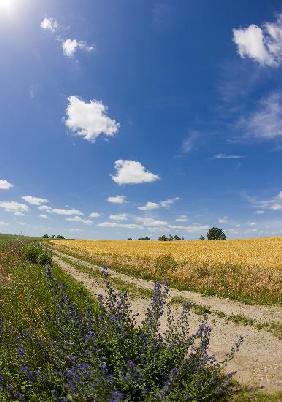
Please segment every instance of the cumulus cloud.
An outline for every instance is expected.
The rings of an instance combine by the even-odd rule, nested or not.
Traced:
[[[116,176],[112,175],[112,180],[120,185],[125,184],[137,184],[144,183],[153,182],[160,179],[159,175],[154,174],[147,170],[145,168],[141,163],[137,161],[125,160],[116,160],[114,166],[116,170]]]
[[[115,204],[123,204],[127,201],[126,200],[127,197],[122,195],[119,195],[115,196],[109,196],[107,199],[108,202]]]
[[[40,26],[42,29],[52,31],[50,32],[55,32],[58,28],[58,23],[56,19],[52,18],[46,18],[46,17],[41,21]]]
[[[128,217],[127,218],[127,214],[123,213],[121,214],[113,214],[109,216],[110,221],[111,220],[118,221],[127,221]]]
[[[175,197],[175,198],[168,199],[160,202],[160,206],[164,208],[168,208],[172,205],[177,201],[179,200],[179,197]]]
[[[95,219],[93,218],[98,218],[100,215],[100,213],[96,212],[91,212],[89,215],[89,217]]]
[[[28,195],[26,196],[22,196],[21,198],[28,203],[32,205],[40,206],[41,205],[50,202],[47,199],[35,197],[33,196]]]
[[[88,45],[87,43],[83,41],[79,41],[75,39],[67,39],[62,42],[63,54],[68,57],[73,57],[78,50],[84,51],[86,52],[90,52],[94,50],[94,46],[92,45]]]
[[[12,184],[6,180],[0,180],[0,190],[8,190],[12,188],[13,186],[13,184]]]
[[[219,154],[215,154],[213,157],[213,159],[242,159],[246,157],[242,155],[236,155],[220,153]]]
[[[233,40],[237,46],[238,54],[243,58],[247,57],[252,59],[261,65],[275,67],[280,65],[282,61],[282,14],[280,14],[275,22],[271,23],[267,22],[260,27],[256,25],[252,24],[245,28],[233,29]]]
[[[88,219],[84,219],[79,216],[73,216],[75,217],[70,217],[65,219],[66,221],[73,222],[88,224],[92,224],[93,223],[92,221]]]
[[[39,217],[43,219],[48,219],[48,216],[44,214],[40,214]]]
[[[94,143],[97,137],[103,134],[106,136],[114,136],[118,131],[120,124],[114,120],[107,116],[107,107],[100,101],[93,99],[88,103],[75,96],[70,96],[68,99],[68,105],[66,111],[66,116],[65,124],[75,135],[80,136],[86,140]]]
[[[157,203],[148,201],[144,206],[142,206],[138,207],[139,210],[146,211],[156,209],[157,209],[161,206]]]
[[[259,139],[268,140],[280,137],[282,136],[282,92],[276,92],[271,94],[267,98],[262,99],[256,111],[252,113],[246,118],[241,119],[238,123],[238,127],[244,130],[248,136],[251,136]]]
[[[0,208],[4,209],[7,212],[19,213],[23,213],[28,212],[29,208],[26,204],[19,203],[15,201],[1,201],[0,204]]]
[[[80,216],[84,214],[80,211],[76,209],[65,209],[53,208],[49,211],[58,215],[69,216],[75,215]]]
[[[95,49],[94,45],[90,45],[86,43],[88,42],[68,38],[64,39],[61,38],[61,33],[57,34],[56,36],[56,40],[61,43],[63,54],[68,57],[73,57],[76,53],[78,51],[91,52]],[[59,31],[63,31],[62,27],[60,27],[57,21],[53,18],[44,18],[41,22],[40,24],[41,28],[45,30],[49,30],[50,32],[54,33],[59,30]]]
[[[176,198],[173,198],[161,201],[159,203],[148,201],[144,206],[138,207],[138,209],[143,211],[147,211],[160,208],[160,207],[164,208],[168,208],[172,205],[178,200],[179,200],[179,197],[174,197]]]

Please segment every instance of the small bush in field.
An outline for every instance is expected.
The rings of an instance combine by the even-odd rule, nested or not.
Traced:
[[[48,250],[39,243],[35,242],[33,243],[29,243],[23,246],[23,253],[24,259],[28,260],[29,262],[42,265],[46,264],[50,264],[52,261],[52,254],[50,250]]]
[[[39,253],[37,261],[40,265],[51,264],[52,260],[52,255],[51,251],[43,248],[41,252]]]

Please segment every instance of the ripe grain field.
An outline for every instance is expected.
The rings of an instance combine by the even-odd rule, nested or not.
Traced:
[[[171,285],[181,290],[192,290],[207,295],[215,295],[252,304],[282,304],[282,237],[276,238],[267,238],[240,240],[214,241],[177,241],[171,242],[149,241],[120,241],[72,240],[52,241],[52,246],[56,249],[99,265],[104,265],[121,272],[145,279],[160,280],[168,280]]]

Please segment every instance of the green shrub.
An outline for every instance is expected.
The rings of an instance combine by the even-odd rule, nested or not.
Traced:
[[[37,261],[40,265],[51,264],[52,260],[52,254],[50,250],[44,249],[39,253]]]
[[[23,246],[23,255],[24,259],[32,263],[43,265],[47,263],[51,264],[52,260],[52,254],[50,250],[48,250],[44,247],[38,242],[33,242],[35,243],[30,243]]]

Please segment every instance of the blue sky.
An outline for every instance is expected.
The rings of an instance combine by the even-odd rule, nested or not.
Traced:
[[[153,1],[125,0],[61,0],[0,0],[0,42],[1,52],[0,75],[0,232],[40,235],[47,232],[80,238],[124,238],[148,235],[154,238],[164,233],[176,233],[188,239],[197,238],[212,225],[222,227],[231,238],[282,235],[282,197],[281,168],[282,132],[282,2],[277,0],[215,0],[211,2],[204,0],[157,0]]]

